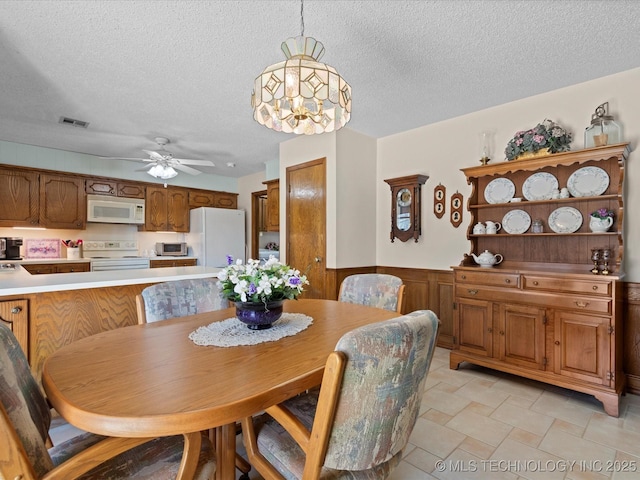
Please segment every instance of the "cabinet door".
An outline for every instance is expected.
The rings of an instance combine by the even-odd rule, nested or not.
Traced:
[[[237,209],[237,199],[238,195],[236,194],[225,192],[214,192],[214,206],[218,208],[222,208]]]
[[[117,183],[116,181],[100,179],[87,179],[86,182],[86,194],[92,194],[114,196],[118,195],[117,194]]]
[[[168,226],[167,205],[167,189],[160,187],[147,187],[145,207],[145,230],[150,231],[166,231],[170,228]]]
[[[556,311],[554,329],[554,373],[609,387],[615,384],[611,371],[610,350],[610,318],[562,311]]]
[[[117,196],[121,197],[132,198],[145,199],[145,188],[142,184],[122,182],[117,182]]]
[[[55,273],[67,273],[82,272],[86,272],[90,271],[90,262],[71,262],[73,263],[57,264],[55,266]]]
[[[183,232],[189,232],[189,203],[188,190],[179,188],[168,188],[167,209],[168,226],[170,231]]]
[[[545,309],[523,305],[501,304],[499,308],[499,312],[497,328],[498,356],[500,360],[511,364],[544,370],[545,366],[544,356],[545,350]]]
[[[37,173],[6,168],[0,168],[0,226],[5,227],[21,226],[26,227],[33,227],[38,225],[39,219],[39,177]]]
[[[459,298],[456,305],[454,325],[454,335],[459,349],[474,354],[489,357],[493,357],[493,330],[492,326],[493,310],[493,303],[487,301]]]
[[[33,275],[40,274],[47,274],[56,273],[56,268],[55,264],[28,264],[24,263],[26,264],[22,264],[23,268]]]
[[[0,302],[0,322],[8,326],[13,332],[25,355],[28,359],[28,332],[29,328],[28,321],[29,317],[28,306],[28,300],[24,299],[18,300],[10,300]]]
[[[73,176],[41,174],[40,179],[40,225],[49,228],[72,229],[84,229],[86,222],[86,203],[85,184],[84,180]]]
[[[193,209],[193,208],[206,207],[215,207],[215,196],[214,192],[205,191],[197,190],[189,190],[189,207]]]

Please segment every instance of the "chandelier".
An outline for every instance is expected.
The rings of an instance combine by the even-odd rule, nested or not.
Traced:
[[[309,135],[335,131],[341,128],[350,120],[351,108],[351,87],[338,73],[334,68],[318,61],[324,53],[324,46],[313,38],[304,36],[303,2],[301,0],[301,35],[287,39],[281,46],[287,60],[267,67],[255,80],[251,101],[255,120],[268,128],[282,132]]]
[[[169,179],[175,177],[178,173],[172,166],[168,165],[156,164],[150,168],[147,172],[151,176],[162,179]]]

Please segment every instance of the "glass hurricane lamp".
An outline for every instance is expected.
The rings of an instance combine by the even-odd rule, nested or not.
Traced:
[[[614,117],[608,114],[608,101],[597,107],[592,117],[590,126],[585,129],[585,148],[596,147],[616,144],[622,142],[621,126],[614,121]]]

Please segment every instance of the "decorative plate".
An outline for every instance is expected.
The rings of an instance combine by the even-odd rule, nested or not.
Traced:
[[[548,218],[548,225],[555,233],[572,233],[576,231],[581,227],[583,220],[582,214],[576,209],[572,207],[560,207],[553,211]]]
[[[531,201],[538,200],[545,200],[552,199],[553,191],[558,188],[558,180],[554,175],[544,172],[538,172],[528,177],[523,184],[522,189],[523,195],[526,199]]]
[[[24,252],[26,258],[34,258],[43,259],[60,258],[60,239],[24,239]]]
[[[512,181],[506,178],[498,178],[491,181],[485,188],[484,195],[486,201],[491,204],[508,203],[515,194],[515,186]]]
[[[505,231],[510,234],[521,234],[526,232],[529,228],[531,224],[531,218],[528,213],[522,210],[512,210],[505,215],[502,220],[502,226]]]
[[[587,166],[579,169],[572,173],[568,180],[567,187],[572,196],[577,197],[583,197],[598,196],[605,192],[608,188],[610,179],[606,171],[598,167]]]

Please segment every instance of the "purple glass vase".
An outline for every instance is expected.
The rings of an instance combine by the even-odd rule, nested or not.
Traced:
[[[255,330],[259,330],[271,328],[272,324],[280,318],[283,312],[283,306],[284,300],[276,300],[278,301],[260,302],[235,302],[236,312],[236,317],[242,322],[246,324],[249,329]]]

